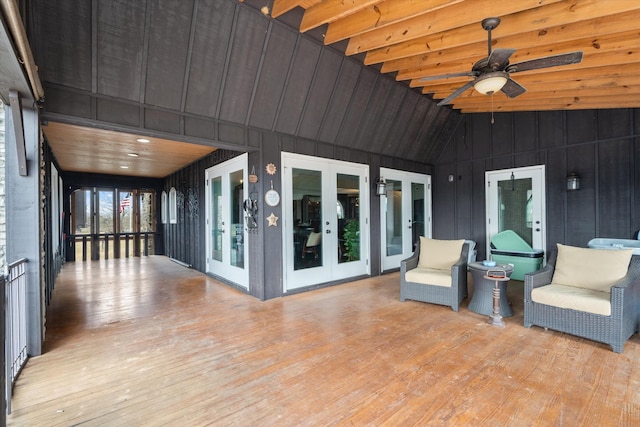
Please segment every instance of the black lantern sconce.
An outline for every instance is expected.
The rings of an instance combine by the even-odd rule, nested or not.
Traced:
[[[573,172],[571,172],[567,177],[567,187],[566,187],[568,191],[575,191],[580,189],[580,177],[577,173]]]
[[[386,195],[386,182],[383,177],[381,177],[377,179],[376,184],[376,194],[377,196],[381,196]]]

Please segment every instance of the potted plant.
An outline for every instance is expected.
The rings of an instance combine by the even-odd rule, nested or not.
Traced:
[[[359,250],[360,252],[359,227],[359,221],[352,219],[347,222],[345,226],[343,236],[347,259],[349,261],[360,260]]]

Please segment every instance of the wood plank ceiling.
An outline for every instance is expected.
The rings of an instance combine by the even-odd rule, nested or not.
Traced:
[[[347,40],[346,55],[365,54],[364,64],[379,67],[381,73],[389,73],[437,100],[443,99],[474,78],[468,76],[424,81],[420,79],[451,73],[469,72],[478,60],[488,57],[488,35],[480,23],[486,17],[500,17],[501,23],[492,32],[492,48],[515,48],[509,64],[575,51],[583,51],[583,60],[577,64],[512,73],[510,77],[528,90],[524,94],[510,99],[501,91],[492,96],[482,95],[471,87],[451,102],[454,108],[464,112],[566,110],[640,107],[640,0],[520,0],[516,1],[474,0],[273,0],[272,17],[278,18],[298,7],[305,9],[299,29],[304,32],[327,25],[323,40],[327,45]]]
[[[129,133],[111,131],[56,122],[47,122],[44,130],[56,156],[57,161],[65,172],[88,172],[102,174],[137,176],[156,178],[162,178],[204,156],[216,150],[214,147],[145,136]]]

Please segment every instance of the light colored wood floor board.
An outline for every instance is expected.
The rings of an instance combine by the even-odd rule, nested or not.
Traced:
[[[248,426],[513,425],[517,426],[640,425],[640,336],[635,335],[626,343],[623,355],[614,353],[608,346],[550,330],[523,327],[522,282],[509,282],[508,293],[514,312],[503,329],[487,324],[487,317],[468,311],[466,298],[457,314],[447,307],[411,301],[399,302],[399,272],[266,301],[258,300],[198,272],[177,265],[163,256],[64,264],[47,311],[47,338],[42,356],[30,358],[15,387],[9,426],[233,425]]]

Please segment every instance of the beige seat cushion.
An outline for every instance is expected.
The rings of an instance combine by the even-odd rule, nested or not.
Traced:
[[[452,283],[450,271],[421,267],[419,266],[406,272],[405,280],[409,282],[425,284],[448,287],[452,287]]]
[[[428,268],[443,270],[450,270],[453,264],[459,261],[464,243],[464,239],[460,240],[445,240],[431,239],[420,236],[420,253],[418,266]]]
[[[610,293],[577,287],[551,283],[551,284],[532,289],[531,298],[534,302],[551,306],[604,315],[611,315]]]
[[[558,252],[552,283],[589,289],[596,291],[610,292],[611,285],[625,276],[628,270],[628,266],[633,252],[633,249],[618,249],[614,250],[582,248],[557,244]]]
[[[309,235],[305,246],[308,247],[318,246],[320,244],[322,236],[322,233],[316,232],[311,232]]]

